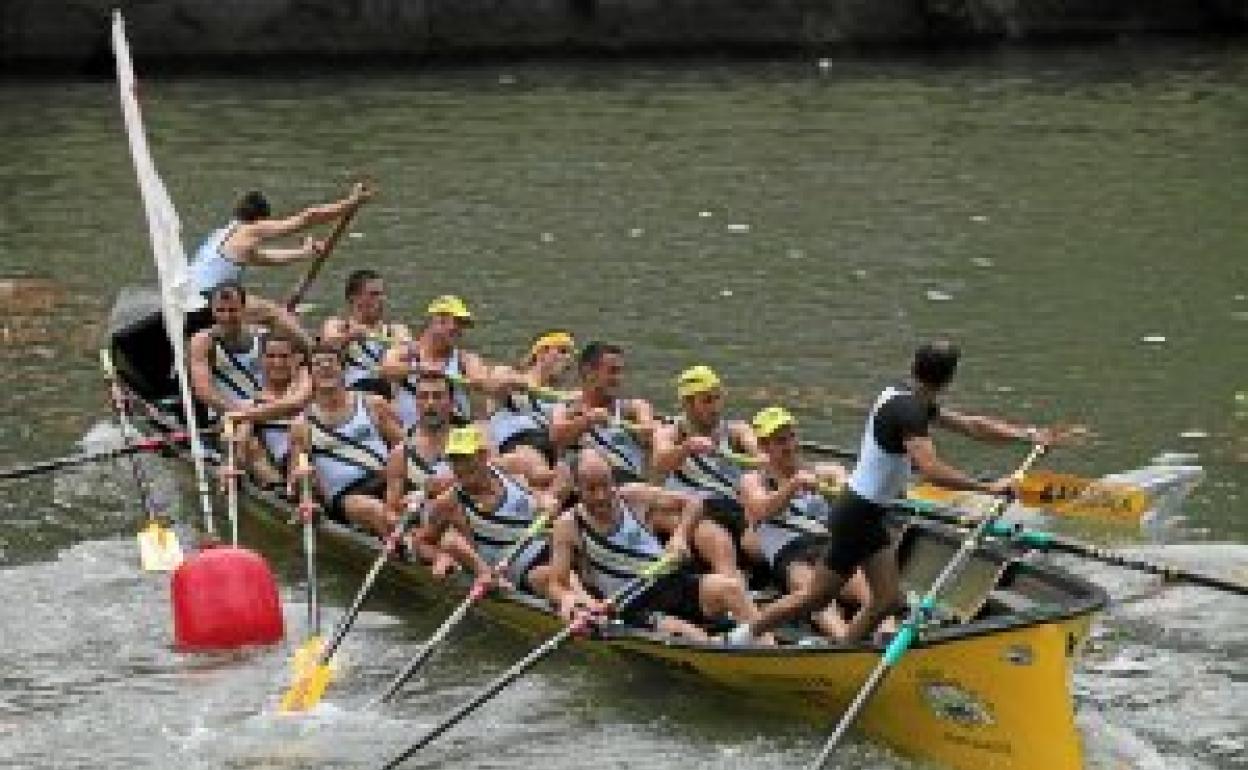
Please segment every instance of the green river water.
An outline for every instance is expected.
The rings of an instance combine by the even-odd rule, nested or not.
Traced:
[[[1227,44],[1150,44],[917,58],[824,61],[485,65],[461,69],[282,72],[249,79],[196,76],[144,79],[142,97],[154,155],[183,219],[188,248],[224,220],[236,192],[259,186],[284,210],[335,196],[356,173],[372,174],[384,192],[363,213],[312,292],[321,314],[337,307],[346,271],[367,264],[387,274],[394,313],[414,319],[434,294],[461,294],[481,320],[470,341],[490,357],[517,358],[531,333],[552,325],[626,345],[635,390],[672,409],[672,376],[690,363],[711,363],[728,382],[732,410],[742,415],[776,401],[792,407],[807,436],[856,445],[865,401],[902,373],[915,341],[942,334],[961,342],[965,355],[951,403],[1031,421],[1080,420],[1098,431],[1089,445],[1052,455],[1051,467],[1093,476],[1144,465],[1159,452],[1195,453],[1207,477],[1161,533],[1058,522],[1055,527],[1226,574],[1248,575],[1248,402],[1236,417],[1235,392],[1248,390],[1248,229],[1248,48]],[[121,464],[0,486],[0,767],[370,767],[523,650],[523,643],[478,624],[430,670],[418,694],[386,716],[346,706],[361,701],[440,619],[396,593],[364,616],[355,644],[362,676],[348,677],[325,716],[295,724],[262,715],[281,686],[286,649],[206,662],[171,653],[166,582],[138,572],[130,539],[136,512]],[[109,413],[94,351],[116,289],[153,279],[143,219],[112,82],[0,82],[0,467],[66,453]],[[1248,768],[1248,629],[1244,599],[1175,587],[1158,592],[1145,578],[1075,563],[1116,597],[1075,684],[1090,767]],[[664,682],[562,658],[526,680],[414,767],[549,768],[608,767],[796,767],[818,748],[819,730],[739,710],[714,691],[672,691]],[[985,448],[941,436],[944,452],[973,468],[1003,470],[1019,460],[1018,448]],[[858,742],[837,767],[913,767],[880,749]],[[280,563],[293,628],[300,627],[299,569]],[[348,600],[359,574],[327,568],[331,604]],[[260,289],[282,294],[295,273],[269,270],[249,276]],[[150,469],[173,496],[169,467],[153,462]]]

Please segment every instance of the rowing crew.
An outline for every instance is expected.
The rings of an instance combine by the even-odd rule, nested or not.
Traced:
[[[262,334],[249,324],[255,302],[230,275],[207,288],[209,325],[193,334],[190,346],[191,389],[208,414],[246,426],[236,433],[248,471],[263,486],[292,489],[309,473],[330,517],[385,537],[408,507],[424,511],[419,526],[405,539],[411,553],[442,575],[460,565],[486,583],[510,585],[546,597],[566,616],[595,611],[598,602],[667,549],[688,556],[687,567],[655,584],[626,620],[701,639],[724,620],[730,641],[768,640],[784,624],[807,622],[833,640],[861,640],[899,608],[897,562],[883,516],[888,502],[904,496],[912,468],[942,487],[1000,494],[1011,488],[1011,479],[980,482],[940,459],[928,434],[932,423],[977,439],[1054,443],[1066,434],[958,413],[938,404],[956,369],[959,350],[945,341],[924,345],[915,354],[909,382],[884,389],[869,412],[857,464],[851,474],[835,463],[809,464],[799,454],[796,419],[782,407],[764,408],[748,424],[724,418],[724,388],[709,366],[691,366],[676,381],[680,412],[672,421],[658,420],[650,402],[624,395],[625,353],[617,346],[592,341],[577,357],[577,388],[560,390],[575,349],[571,334],[556,330],[537,336],[519,367],[490,363],[461,345],[474,318],[463,301],[451,295],[435,298],[417,330],[385,320],[385,283],[375,271],[359,270],[346,281],[346,314],[325,320],[318,342],[305,351],[303,330]],[[747,587],[769,583],[780,595],[759,608]],[[551,532],[525,543],[544,514],[558,515]],[[230,259],[223,245],[212,258]]]

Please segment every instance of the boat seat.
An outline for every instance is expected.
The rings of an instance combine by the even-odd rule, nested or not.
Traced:
[[[937,597],[937,619],[963,623],[969,622],[979,615],[991,593],[1001,582],[1013,562],[977,552],[965,564],[955,580],[944,588]],[[960,547],[960,542],[952,537],[946,539],[932,536],[931,530],[908,526],[903,528],[898,541],[898,561],[901,567],[901,585],[904,596],[922,595],[929,589]]]

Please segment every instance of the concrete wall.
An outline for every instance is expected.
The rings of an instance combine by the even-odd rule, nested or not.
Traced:
[[[120,7],[127,18],[131,43],[139,58],[211,63],[252,56],[412,57],[482,53],[743,49],[754,47],[816,48],[848,43],[921,43],[973,38],[1012,38],[1099,35],[1133,31],[1240,31],[1248,24],[1248,0],[0,0],[0,64],[80,66],[107,53],[107,21],[110,8]]]

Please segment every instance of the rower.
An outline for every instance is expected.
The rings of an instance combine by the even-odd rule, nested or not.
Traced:
[[[737,574],[739,554],[743,556],[746,550],[757,551],[753,533],[747,530],[745,516],[738,498],[738,483],[741,477],[740,458],[757,459],[759,447],[749,426],[742,421],[726,421],[723,416],[724,395],[720,378],[709,366],[700,365],[687,368],[677,379],[676,386],[682,412],[671,422],[655,428],[652,466],[657,477],[665,479],[666,488],[700,496],[704,501],[705,517],[720,526],[705,528],[710,541],[701,545],[703,551],[713,555],[711,566],[714,571],[729,575]],[[743,548],[743,538],[750,541],[748,548]]]
[[[621,384],[624,362],[623,350],[615,345],[602,342],[589,342],[581,352],[578,363],[581,388],[579,396],[554,408],[551,419],[551,435],[556,447],[562,449],[592,448],[602,453],[611,466],[613,475],[618,483],[638,482],[646,477],[648,465],[643,444],[649,444],[654,425],[653,407],[645,400],[638,398],[623,399],[618,394]],[[573,451],[571,456],[573,460],[579,455]]]
[[[758,469],[746,471],[740,481],[741,500],[766,562],[785,594],[779,599],[763,607],[753,630],[771,630],[785,620],[799,616],[802,608],[814,605],[815,596],[825,594],[833,576],[825,563],[825,554],[830,544],[825,522],[829,511],[828,492],[841,489],[847,476],[844,468],[837,463],[821,463],[806,467],[801,460],[795,417],[782,407],[769,407],[757,413],[752,420],[753,431],[765,457],[765,463]],[[838,605],[834,603],[812,614],[811,619],[819,630],[834,641],[844,640],[848,627]],[[854,602],[859,606],[865,603],[866,583],[859,570],[850,582]]]
[[[473,419],[473,407],[468,386],[481,386],[488,381],[489,371],[479,355],[461,349],[458,344],[464,332],[473,325],[473,316],[461,299],[450,294],[433,299],[427,309],[427,318],[418,336],[413,340],[391,346],[385,353],[380,370],[380,375],[395,385],[395,407],[404,425],[409,426],[415,423],[418,413],[414,398],[416,373],[421,370],[442,372],[452,384],[454,408],[453,420],[458,425],[465,425]]]
[[[342,523],[354,524],[380,537],[387,536],[398,519],[397,512],[382,500],[388,484],[404,475],[403,430],[390,404],[380,396],[348,390],[343,379],[344,367],[341,351],[332,347],[317,345],[310,355],[312,399],[303,414],[292,424],[290,446],[293,467],[287,474],[293,483],[301,478],[302,464],[293,461],[304,454],[310,454],[322,499],[327,501],[328,516]]]
[[[260,344],[261,354],[261,386],[250,405],[226,413],[226,418],[237,426],[236,440],[242,448],[241,460],[260,484],[267,488],[281,487],[284,483],[283,471],[289,465],[290,419],[302,410],[312,395],[311,379],[305,367],[296,365],[296,347],[293,341],[279,334],[271,334],[264,337]]]
[[[683,556],[689,552],[692,532],[701,517],[701,498],[643,484],[616,485],[612,465],[593,448],[580,451],[576,464],[578,504],[561,515],[554,525],[551,541],[551,570],[552,598],[561,615],[571,622],[580,612],[606,609],[587,602],[572,588],[573,565],[581,565],[577,573],[585,586],[600,598],[609,597],[668,552]],[[710,637],[699,625],[726,616],[746,624],[756,619],[758,611],[741,581],[714,573],[700,575],[684,567],[657,579],[640,597],[623,611],[620,619],[626,623],[705,641]],[[666,549],[656,533],[662,520],[677,522],[670,529]]]
[[[379,377],[378,371],[386,351],[395,344],[403,344],[410,340],[411,334],[405,324],[385,321],[385,284],[379,273],[369,268],[352,271],[347,279],[345,289],[347,311],[344,317],[328,317],[322,326],[321,339],[324,343],[344,350],[346,362],[345,380],[348,388],[372,392],[389,398],[391,394],[389,384]]]
[[[558,459],[550,433],[551,415],[563,394],[556,390],[561,377],[570,365],[575,347],[571,333],[560,330],[551,330],[538,335],[532,344],[523,366],[516,370],[503,366],[496,367],[492,378],[500,394],[491,399],[493,408],[489,420],[490,440],[500,454],[522,454],[553,469]]]
[[[914,354],[909,383],[884,388],[868,413],[857,464],[842,493],[830,507],[827,520],[830,545],[824,560],[833,578],[821,591],[813,592],[807,604],[791,607],[794,616],[826,606],[858,568],[863,568],[868,585],[867,602],[852,619],[844,637],[849,641],[859,641],[874,629],[882,619],[896,610],[900,602],[898,563],[884,522],[888,503],[905,496],[912,466],[930,482],[954,490],[1003,494],[1012,493],[1015,483],[1010,476],[983,483],[944,461],[936,453],[928,429],[932,423],[977,440],[1012,441],[1050,445],[1063,442],[1072,434],[1063,430],[1015,425],[996,418],[965,415],[938,404],[938,400],[952,381],[959,358],[959,348],[944,340],[921,345]],[[780,617],[768,617],[768,623],[784,622]]]
[[[189,371],[192,392],[198,404],[207,409],[210,419],[229,412],[242,411],[251,406],[261,388],[260,357],[260,336],[245,323],[244,312],[247,296],[241,285],[235,282],[225,282],[214,288],[210,297],[212,324],[192,335],[189,347]]]
[[[554,510],[555,498],[531,490],[516,474],[509,472],[507,457],[489,460],[487,442],[480,428],[476,425],[452,429],[447,442],[446,453],[454,476],[454,485],[440,494],[429,507],[429,525],[433,535],[463,566],[472,570],[479,580],[501,579],[508,585],[539,596],[548,596],[550,572],[547,562],[549,553],[546,536],[535,537],[509,560],[504,572],[495,576],[494,569],[513,546],[527,537],[529,529],[541,512]],[[444,538],[451,527],[460,537]]]
[[[291,216],[278,219],[271,218],[271,207],[263,194],[256,191],[246,193],[235,207],[233,220],[212,233],[199,247],[189,267],[189,276],[195,291],[206,297],[218,286],[227,282],[240,283],[245,268],[252,265],[283,265],[315,258],[324,252],[324,243],[307,237],[300,248],[274,248],[263,245],[268,241],[293,235],[316,225],[334,221],[372,196],[372,190],[358,182],[347,197],[334,203],[307,208]],[[312,342],[292,313],[272,301],[254,295],[249,298],[246,308],[248,320],[281,330],[305,346]],[[196,310],[187,315],[186,332],[192,334],[210,324],[210,314],[204,310]]]

